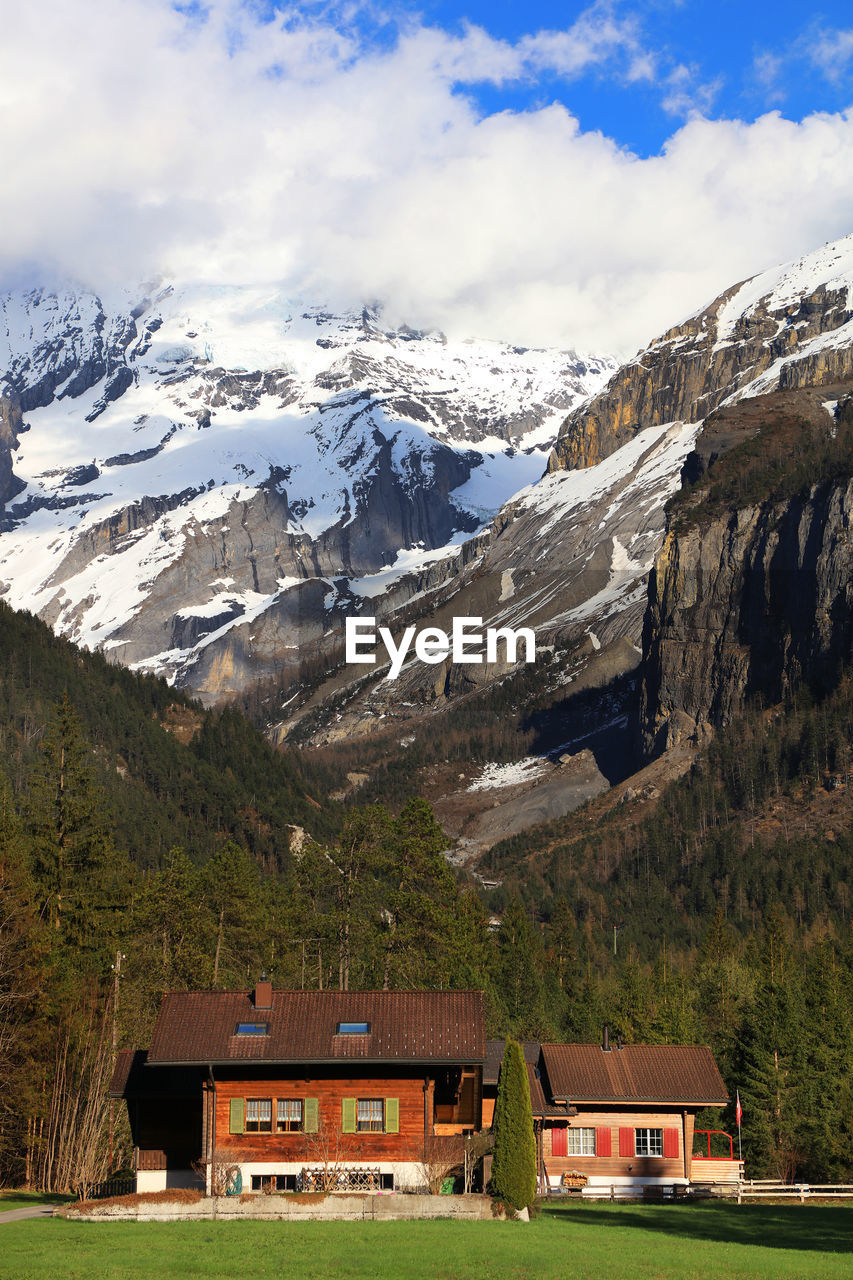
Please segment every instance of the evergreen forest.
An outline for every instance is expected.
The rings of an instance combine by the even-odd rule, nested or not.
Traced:
[[[239,713],[206,711],[158,681],[133,675],[54,638],[41,623],[0,606],[2,728],[0,739],[0,1181],[58,1192],[127,1168],[129,1135],[106,1093],[117,1048],[146,1046],[162,994],[169,989],[248,988],[265,968],[279,987],[483,988],[487,994],[488,1033],[523,1039],[598,1041],[603,1021],[628,1042],[708,1043],[714,1050],[730,1092],[742,1098],[744,1153],[750,1175],[853,1180],[853,936],[850,915],[853,683],[848,676],[820,700],[801,687],[784,708],[759,709],[718,736],[686,776],[639,802],[586,809],[492,849],[491,872],[503,883],[490,897],[443,858],[446,841],[427,803],[414,797],[345,806],[325,798],[334,773],[305,753],[275,753]],[[707,1117],[708,1126],[733,1128],[733,1107]]]

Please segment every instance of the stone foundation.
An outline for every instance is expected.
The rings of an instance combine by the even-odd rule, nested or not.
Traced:
[[[491,1197],[479,1195],[352,1194],[308,1195],[245,1193],[241,1196],[206,1198],[191,1203],[140,1200],[129,1196],[126,1202],[92,1202],[68,1206],[61,1214],[70,1220],[98,1222],[113,1221],[255,1220],[297,1221],[362,1220],[390,1221],[394,1220],[444,1218],[485,1220],[493,1218]]]

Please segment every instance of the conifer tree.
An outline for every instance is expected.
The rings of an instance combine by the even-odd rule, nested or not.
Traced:
[[[91,749],[83,735],[79,719],[67,696],[59,700],[42,744],[39,763],[34,772],[26,810],[26,821],[31,843],[33,876],[45,915],[57,941],[74,949],[77,965],[88,954],[102,961],[110,952],[129,893],[130,867],[127,858],[115,849],[105,797],[95,778]]]
[[[211,914],[213,951],[211,980],[214,987],[226,988],[239,984],[245,975],[260,970],[268,961],[260,955],[259,944],[270,932],[260,866],[247,852],[232,841],[228,841],[222,849],[216,851],[204,865],[200,878],[200,890]]]
[[[536,1147],[528,1078],[521,1046],[515,1040],[507,1039],[501,1068],[494,1119],[495,1144],[491,1179],[493,1192],[519,1210],[527,1208],[535,1198],[537,1181],[536,1166]]]
[[[546,1039],[553,1033],[544,1011],[544,957],[541,938],[531,924],[527,911],[519,898],[514,897],[504,913],[496,941],[496,952],[493,970],[494,991],[504,1011],[504,1022],[507,1029],[520,1038],[540,1037]]]
[[[128,969],[137,973],[139,982],[156,1008],[164,992],[173,989],[186,990],[203,988],[211,983],[214,958],[216,924],[204,895],[204,876],[182,848],[176,847],[169,851],[164,867],[148,880],[138,898],[135,913],[136,954],[132,956]]]

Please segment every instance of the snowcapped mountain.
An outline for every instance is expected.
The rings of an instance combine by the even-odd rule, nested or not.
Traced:
[[[485,626],[534,626],[542,652],[541,689],[563,683],[568,692],[596,683],[603,685],[638,666],[650,571],[664,539],[667,501],[680,486],[683,474],[693,477],[717,454],[760,426],[765,395],[806,390],[831,432],[834,420],[821,404],[835,401],[853,379],[853,239],[852,235],[803,258],[735,285],[617,370],[604,388],[568,414],[549,463],[549,474],[514,495],[483,534],[432,575],[423,574],[413,585],[412,599],[423,615],[445,627],[453,614],[481,616]],[[380,680],[357,689],[347,703],[336,683],[326,732],[329,737],[346,737],[381,718],[386,724],[505,676],[506,670],[452,666],[439,670],[411,661],[394,684]],[[747,399],[756,406],[748,423],[730,436],[715,426],[714,410]],[[292,733],[296,713],[288,706],[279,732]]]
[[[535,351],[384,326],[377,308],[341,317],[293,303],[274,290],[198,287],[154,287],[106,299],[70,290],[8,295],[0,303],[0,499],[4,504],[0,548],[0,590],[11,605],[37,613],[68,638],[131,666],[162,673],[212,699],[236,691],[314,646],[391,579],[442,556],[482,526],[511,495],[540,476],[565,412],[602,386],[614,362],[567,352]]]
[[[640,429],[672,421],[699,422],[724,403],[777,390],[787,390],[849,376],[853,364],[853,235],[849,235],[793,262],[766,271],[725,291],[718,298],[661,336],[633,360],[621,367],[602,392],[572,412],[562,427],[550,464],[552,470],[590,465],[613,451]]]

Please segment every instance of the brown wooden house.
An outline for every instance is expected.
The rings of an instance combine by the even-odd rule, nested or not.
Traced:
[[[550,1190],[572,1182],[574,1173],[585,1179],[585,1194],[635,1194],[639,1189],[688,1187],[693,1180],[692,1158],[695,1114],[704,1108],[724,1106],[729,1098],[710,1049],[703,1046],[661,1045],[610,1045],[606,1040],[600,1045],[542,1044],[539,1062],[531,1071],[531,1092],[537,1124],[541,1179]],[[740,1166],[731,1166],[721,1171],[736,1180]],[[709,1168],[702,1169],[702,1180],[708,1180]]]
[[[707,1107],[723,1107],[728,1101],[728,1094],[709,1047],[695,1046],[613,1044],[605,1033],[601,1044],[524,1044],[537,1144],[540,1190],[548,1193],[579,1187],[584,1195],[635,1195],[661,1188],[671,1189],[696,1183],[736,1181],[743,1168],[736,1159],[695,1159],[693,1155],[695,1113]],[[489,1041],[484,1072],[484,1116],[492,1111],[504,1041]]]
[[[339,1188],[398,1189],[423,1187],[425,1154],[434,1135],[477,1131],[482,1125],[482,1067],[486,1056],[482,992],[338,992],[276,991],[263,979],[252,992],[171,993],[165,997],[148,1050],[120,1054],[111,1092],[127,1101],[136,1157],[139,1191],[195,1184],[204,1176],[209,1190],[223,1175],[247,1189],[297,1189],[331,1181]]]

